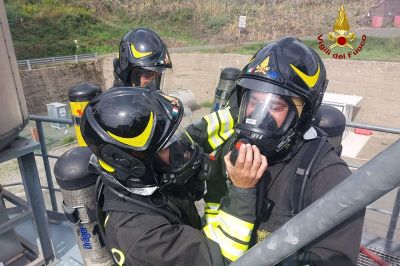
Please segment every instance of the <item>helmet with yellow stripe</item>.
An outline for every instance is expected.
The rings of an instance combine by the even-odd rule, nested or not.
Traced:
[[[122,87],[108,90],[91,101],[85,109],[81,123],[82,135],[88,146],[95,154],[102,169],[110,176],[109,181],[115,178],[117,186],[127,188],[130,192],[142,195],[150,195],[163,181],[162,176],[156,168],[160,165],[165,166],[164,171],[173,171],[172,166],[176,163],[181,163],[176,167],[181,167],[191,159],[198,150],[193,142],[185,146],[180,139],[179,146],[174,135],[181,121],[184,110],[179,99],[141,88],[131,87]],[[176,145],[167,150],[169,154],[165,154],[165,150],[168,145]],[[166,155],[165,164],[159,163]],[[178,150],[178,145],[182,152],[175,155]],[[186,161],[183,157],[187,156]]]
[[[160,90],[161,77],[165,69],[173,67],[166,46],[159,36],[152,30],[145,28],[138,28],[125,34],[120,43],[119,52],[119,57],[114,62],[114,72],[118,86],[135,86],[146,87],[155,90]]]
[[[327,84],[325,67],[321,59],[316,52],[296,38],[286,37],[267,45],[258,51],[244,68],[237,80],[239,91],[239,98],[241,102],[237,127],[237,131],[259,146],[264,154],[270,158],[283,156],[292,150],[294,144],[311,126],[317,110],[321,103]]]

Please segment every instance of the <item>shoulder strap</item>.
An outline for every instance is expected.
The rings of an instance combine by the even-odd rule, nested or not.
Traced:
[[[291,195],[292,216],[294,216],[301,211],[304,207],[304,201],[306,186],[310,183],[309,178],[314,165],[317,165],[322,158],[321,154],[329,151],[334,148],[327,142],[327,138],[325,134],[322,134],[322,136],[318,136],[316,139],[309,141],[296,170],[292,185],[292,197]]]
[[[113,188],[109,187],[108,188],[114,195],[118,197],[117,199],[105,200],[104,201],[103,211],[117,211],[134,212],[148,214],[155,214],[160,215],[166,218],[170,222],[174,224],[180,224],[182,223],[178,217],[172,212],[174,211],[166,210],[163,208],[155,206],[152,204],[143,200],[138,199],[121,193]],[[166,204],[162,207],[167,206]]]

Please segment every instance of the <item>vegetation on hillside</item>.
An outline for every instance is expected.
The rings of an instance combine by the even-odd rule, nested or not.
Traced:
[[[350,58],[346,57],[346,59],[355,60],[364,60],[387,61],[400,61],[400,37],[390,38],[367,37],[367,41],[361,51],[354,56],[352,55]],[[256,42],[251,44],[237,45],[216,49],[203,50],[204,53],[226,53],[241,54],[252,55],[267,44],[268,41],[264,42]],[[337,47],[331,50],[331,54],[327,55],[319,49],[319,44],[316,38],[314,39],[307,38],[302,41],[314,49],[322,58],[332,58],[333,54],[338,53],[338,54],[347,53],[352,50],[346,47]],[[359,38],[353,42],[358,46],[361,40]],[[330,43],[328,39],[325,43]]]
[[[238,27],[238,15],[247,15],[246,28],[241,34],[241,38],[246,41],[268,41],[287,34],[299,36],[314,35],[331,30],[338,13],[339,5],[344,4],[351,26],[356,28],[356,20],[366,14],[374,0],[347,0],[343,1],[313,0],[206,0],[199,1],[192,0],[44,0],[5,0],[7,13],[18,59],[32,58],[74,54],[79,53],[95,52],[104,53],[117,51],[119,41],[125,32],[132,28],[143,26],[150,27],[159,33],[170,47],[236,42],[239,36]]]

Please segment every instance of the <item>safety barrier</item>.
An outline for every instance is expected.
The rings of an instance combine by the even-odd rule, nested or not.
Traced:
[[[88,61],[93,60],[97,61],[98,57],[97,53],[93,53],[95,54],[85,54],[75,55],[65,56],[46,58],[31,59],[23,60],[18,60],[18,66],[21,67],[27,67],[29,71],[30,70],[31,70],[34,65],[38,65],[55,64],[61,63],[72,62],[77,63],[81,61]]]

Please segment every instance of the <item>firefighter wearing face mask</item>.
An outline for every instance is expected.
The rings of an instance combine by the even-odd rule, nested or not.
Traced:
[[[121,40],[119,52],[119,57],[114,60],[114,86],[118,87],[125,86],[136,86],[145,87],[154,90],[162,90],[162,76],[166,69],[173,68],[166,45],[154,31],[144,28],[140,28],[129,32]],[[228,104],[226,104],[227,108],[212,113],[204,117],[200,122],[190,125],[187,130],[191,137],[203,148],[206,153],[212,153],[233,134],[233,127],[237,117],[236,91],[233,91]],[[231,80],[236,76],[236,72],[232,70],[227,74]]]
[[[259,50],[245,67],[237,80],[241,102],[235,133],[222,147],[224,158],[219,179],[209,179],[208,184],[208,197],[216,204],[205,213],[208,221],[218,214],[218,201],[224,194],[227,188],[225,181],[231,179],[225,173],[231,173],[236,161],[238,148],[246,144],[256,145],[267,158],[268,167],[257,187],[257,224],[252,236],[252,244],[261,241],[295,215],[320,197],[351,174],[345,162],[340,159],[326,140],[325,134],[312,124],[323,97],[328,82],[323,62],[315,52],[296,38],[286,37]],[[337,227],[306,250],[287,258],[283,265],[330,265],[356,265],[359,251],[363,220],[365,212],[361,212]]]
[[[167,47],[158,35],[152,30],[145,28],[138,28],[125,34],[120,43],[119,50],[119,56],[113,61],[114,71],[114,86],[132,86],[145,87],[152,90],[161,90],[162,77],[165,70],[173,67],[172,66]]]
[[[214,222],[202,226],[193,201],[203,197],[204,182],[196,177],[202,165],[202,154],[198,146],[179,125],[183,115],[183,107],[178,99],[142,88],[122,87],[108,90],[95,98],[88,104],[82,117],[81,128],[83,137],[94,154],[91,159],[91,165],[97,170],[104,185],[99,187],[99,197],[105,217],[103,221],[106,243],[115,261],[119,265],[224,265],[239,258],[247,249],[255,219],[255,195],[249,195],[249,188],[244,189],[242,184],[254,186],[267,166],[265,157],[261,156],[256,146],[239,154],[242,159],[246,153],[254,153],[262,162],[256,165],[247,165],[244,174],[238,176],[237,183],[229,189],[229,195]]]

